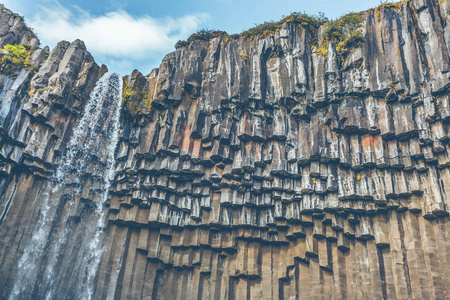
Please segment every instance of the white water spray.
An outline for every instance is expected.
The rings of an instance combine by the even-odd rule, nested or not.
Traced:
[[[65,154],[53,178],[55,183],[47,185],[42,193],[42,202],[40,212],[32,233],[32,237],[25,246],[23,255],[19,259],[16,279],[10,296],[11,300],[38,296],[47,299],[68,299],[76,297],[78,299],[92,299],[93,283],[104,249],[102,242],[102,233],[105,226],[106,210],[103,205],[107,201],[109,188],[114,177],[115,158],[114,154],[118,140],[120,110],[122,98],[122,79],[118,74],[106,73],[97,83],[85,108],[83,116],[76,127]],[[90,195],[97,200],[92,203],[79,203],[84,186],[88,180],[96,188],[90,187]],[[75,227],[70,220],[79,214],[77,208],[81,206],[91,207],[80,216]],[[78,245],[72,239],[75,235],[87,242]],[[75,274],[60,264],[69,261]],[[65,228],[60,228],[62,223]],[[70,282],[65,282],[68,277]]]

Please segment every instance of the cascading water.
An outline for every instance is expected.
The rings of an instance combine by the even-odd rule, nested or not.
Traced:
[[[84,114],[74,131],[72,138],[53,178],[42,193],[42,203],[38,220],[34,227],[32,237],[24,247],[24,251],[18,262],[17,272],[10,299],[91,299],[93,291],[93,284],[103,251],[102,234],[106,221],[106,210],[103,205],[107,200],[109,188],[114,177],[115,158],[114,154],[118,139],[120,109],[122,98],[122,81],[120,75],[113,73],[106,73],[97,83],[85,108]]]

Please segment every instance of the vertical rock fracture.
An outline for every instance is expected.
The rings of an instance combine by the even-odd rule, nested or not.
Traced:
[[[321,296],[327,299],[443,299],[450,295],[450,130],[450,2],[446,0],[413,0],[387,4],[328,23],[299,14],[289,16],[273,30],[252,29],[234,37],[222,32],[195,35],[164,58],[160,66],[145,77],[137,70],[122,79],[97,65],[81,41],[61,42],[51,51],[39,48],[39,41],[18,16],[0,7],[0,47],[22,47],[30,54],[27,63],[2,57],[0,83],[0,298],[130,299],[309,299]]]

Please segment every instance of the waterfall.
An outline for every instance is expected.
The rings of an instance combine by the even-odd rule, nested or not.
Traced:
[[[104,249],[102,240],[106,219],[106,210],[103,204],[107,201],[108,191],[114,176],[115,158],[114,154],[118,140],[120,110],[122,98],[122,79],[117,73],[107,73],[100,78],[91,94],[83,115],[75,128],[70,141],[51,182],[49,182],[42,192],[39,215],[32,231],[31,236],[23,248],[23,253],[18,262],[16,276],[10,299],[92,299],[94,281]]]

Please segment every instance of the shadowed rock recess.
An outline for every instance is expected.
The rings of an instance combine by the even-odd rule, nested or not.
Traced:
[[[25,61],[2,59],[0,87],[0,298],[10,299],[24,270],[30,270],[25,288],[20,289],[24,298],[85,299],[325,299],[447,299],[450,294],[450,154],[449,135],[450,113],[450,3],[446,0],[417,0],[385,5],[360,14],[359,41],[342,51],[342,43],[325,38],[330,24],[315,28],[288,21],[272,34],[257,36],[221,36],[187,42],[164,58],[159,68],[144,76],[136,70],[124,79],[113,180],[105,186],[105,167],[110,161],[108,147],[115,139],[99,130],[84,161],[83,172],[67,169],[67,179],[62,189],[48,189],[72,148],[75,133],[97,88],[108,68],[97,65],[81,41],[59,43],[53,50],[39,48],[39,42],[21,18],[2,7],[0,11],[0,45],[23,45],[28,54]],[[21,263],[42,217],[44,198],[52,196],[55,204],[41,254],[28,269]],[[99,262],[84,270],[83,258],[91,250],[100,251]],[[87,226],[97,210],[103,207],[106,223]],[[98,247],[93,249],[88,229],[97,225]],[[100,190],[109,189],[104,206]],[[66,236],[58,236],[63,227]]]

